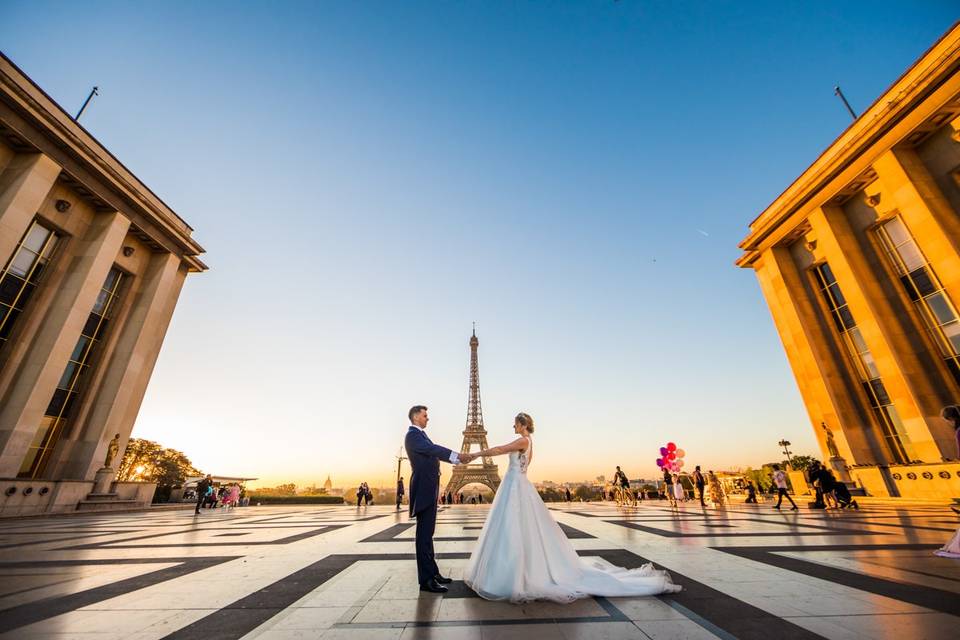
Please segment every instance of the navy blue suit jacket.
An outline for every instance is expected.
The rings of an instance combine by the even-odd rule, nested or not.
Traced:
[[[433,443],[421,429],[411,426],[408,430],[405,439],[405,447],[412,469],[409,485],[409,512],[412,517],[429,508],[436,509],[439,489],[439,463],[441,459],[448,463],[453,452],[449,449]]]

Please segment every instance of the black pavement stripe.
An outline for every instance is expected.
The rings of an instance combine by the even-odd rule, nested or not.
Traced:
[[[956,592],[943,590],[910,582],[876,577],[844,569],[831,567],[815,562],[780,555],[776,552],[819,551],[826,550],[849,551],[861,551],[868,547],[861,545],[833,545],[829,548],[821,547],[796,549],[796,547],[713,547],[726,553],[828,581],[952,615],[960,615],[960,596]],[[886,549],[936,549],[939,545],[905,544],[876,547]]]
[[[219,547],[224,546],[258,546],[281,545],[289,544],[349,526],[350,525],[329,525],[270,541],[222,542],[214,542],[192,543],[187,542],[158,544],[122,544],[128,541],[133,541],[190,533],[202,532],[204,529],[196,529],[184,530],[160,534],[154,534],[120,540],[64,547],[59,548],[56,550],[119,549],[155,548]]]
[[[32,601],[0,611],[0,634],[115,597],[148,587],[232,560],[237,557],[223,557],[187,558],[160,558],[149,560],[53,561],[0,563],[0,570],[7,568],[45,568],[49,567],[122,564],[152,564],[176,562],[176,565],[65,596],[56,596]]]
[[[740,537],[758,537],[839,536],[866,535],[870,536],[889,535],[885,532],[876,532],[848,529],[810,531],[754,532],[695,532],[686,533],[645,526],[638,523],[613,520],[604,520],[608,523],[668,538],[691,538]],[[805,527],[810,525],[798,525]]]
[[[678,593],[662,596],[661,599],[675,602],[690,610],[714,626],[741,640],[767,640],[772,637],[781,640],[814,640],[822,637],[789,621],[774,615],[686,576],[667,568],[674,582],[684,588]],[[586,550],[578,552],[583,556],[597,555],[617,566],[628,568],[636,568],[646,564],[648,560],[627,550],[616,549],[612,550]]]

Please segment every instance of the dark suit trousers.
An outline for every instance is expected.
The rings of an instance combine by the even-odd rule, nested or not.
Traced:
[[[416,514],[416,555],[419,584],[423,585],[439,574],[439,569],[435,561],[433,541],[437,516],[437,510],[434,506]]]

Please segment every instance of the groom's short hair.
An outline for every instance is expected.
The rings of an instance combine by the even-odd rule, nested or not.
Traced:
[[[409,410],[408,415],[408,419],[412,422],[414,416],[418,414],[422,411],[428,410],[428,407],[421,405],[415,405]]]

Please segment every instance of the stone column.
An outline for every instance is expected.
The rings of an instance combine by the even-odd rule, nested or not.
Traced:
[[[13,252],[56,180],[61,170],[59,166],[47,156],[39,154],[17,154],[0,174],[0,269],[11,257]]]
[[[152,256],[139,284],[134,302],[123,325],[119,339],[108,359],[102,382],[97,388],[93,404],[81,429],[74,432],[80,434],[70,450],[62,473],[63,477],[89,479],[102,466],[109,442],[116,433],[120,435],[120,448],[112,468],[117,469],[121,460],[187,272],[178,256],[167,253]]]
[[[915,151],[911,149],[895,149],[886,152],[875,161],[873,165],[882,187],[880,193],[882,206],[887,204],[887,198],[891,199],[890,206],[895,207],[947,292],[955,304],[960,304],[960,217],[947,200]]]
[[[72,240],[67,249],[69,254],[60,257],[71,261],[62,285],[49,306],[47,313],[0,404],[0,477],[12,477],[16,475],[73,349],[129,228],[129,221],[118,212],[97,215],[83,238]]]
[[[788,247],[774,247],[764,251],[756,267],[757,277],[778,331],[825,459],[829,453],[820,424],[825,421],[833,426],[839,451],[856,464],[888,462],[888,454],[880,436],[874,431],[872,417],[854,400],[858,381],[851,381],[844,353],[837,350],[836,341],[824,331],[824,317],[815,300],[811,299],[805,273],[797,264]]]
[[[885,387],[901,419],[917,459],[928,462],[940,462],[942,453],[933,430],[942,428],[937,417],[940,403],[938,391],[904,330],[904,319],[898,316],[886,295],[879,278],[890,278],[886,272],[879,274],[874,272],[842,209],[833,206],[816,209],[808,218],[818,243],[818,252],[829,264],[865,341],[871,352]]]

